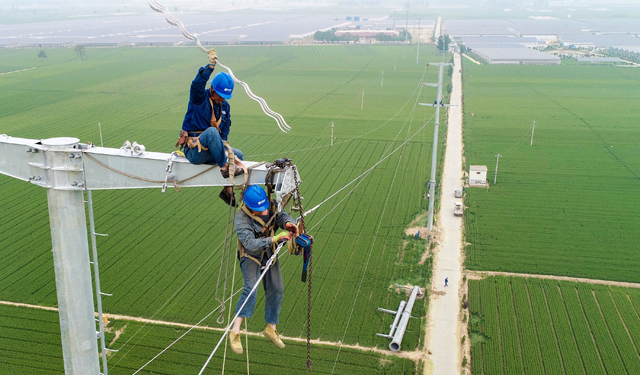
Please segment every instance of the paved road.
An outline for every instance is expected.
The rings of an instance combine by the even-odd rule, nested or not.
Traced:
[[[459,292],[462,281],[462,260],[461,256],[462,240],[462,218],[453,215],[454,202],[463,200],[454,197],[454,191],[462,188],[462,139],[461,76],[458,72],[461,66],[460,55],[455,53],[451,103],[457,105],[449,108],[449,116],[447,140],[441,190],[441,208],[438,214],[438,223],[440,246],[434,260],[433,290],[444,291],[444,295],[432,294],[429,307],[429,311],[426,342],[427,349],[433,353],[427,356],[431,359],[433,367],[433,374],[441,375],[446,374],[459,374],[461,361],[460,350],[460,339],[458,317],[460,310],[460,297]],[[444,281],[447,276],[449,280],[449,286],[445,288]],[[425,367],[425,373],[428,373],[429,363]]]

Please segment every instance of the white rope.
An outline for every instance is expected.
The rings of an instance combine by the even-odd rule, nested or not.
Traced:
[[[264,113],[275,120],[281,131],[286,132],[291,129],[284,119],[282,115],[270,109],[270,108],[264,99],[254,94],[250,89],[248,84],[236,78],[231,69],[218,61],[216,63],[228,71],[234,82],[240,84],[245,90],[248,96],[253,100],[259,103]],[[199,49],[204,53],[208,53],[208,51],[201,43],[197,36],[187,31],[183,23],[179,20],[172,16],[167,7],[154,0],[148,0],[148,3],[152,10],[163,14],[167,22],[172,25],[178,27],[185,38],[195,41]]]
[[[231,322],[227,327],[224,332],[222,336],[215,347],[205,363],[198,374],[198,375],[202,375],[208,365],[219,347],[226,337],[230,329],[237,318],[242,311],[249,299],[250,298],[246,298]],[[274,261],[277,261],[278,254],[286,242],[282,242],[284,243],[279,244],[275,251],[269,259],[264,267],[264,270],[249,293],[249,296],[254,293],[263,278],[269,270]]]

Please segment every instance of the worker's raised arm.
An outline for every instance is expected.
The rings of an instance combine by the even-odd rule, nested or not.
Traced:
[[[205,91],[206,85],[214,69],[214,65],[209,64],[199,69],[198,73],[192,82],[190,92],[190,101],[195,105],[201,105],[206,100],[207,96]]]

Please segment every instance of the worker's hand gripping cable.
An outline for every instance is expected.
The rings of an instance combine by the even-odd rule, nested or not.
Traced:
[[[210,355],[198,374],[199,375],[203,374],[203,373],[218,349],[226,337],[233,325],[233,323],[238,317],[240,313],[244,308],[249,299],[246,299],[242,305],[238,308],[234,318],[230,320],[230,323],[225,330],[222,336]],[[278,254],[282,248],[286,245],[286,242],[281,242],[267,262],[258,279],[248,295],[250,295],[254,293],[272,264],[277,260]]]
[[[235,76],[230,68],[220,63],[216,56],[217,65],[219,65],[228,71],[234,82],[239,83],[245,90],[248,96],[253,100],[259,103],[264,113],[275,120],[281,131],[286,132],[291,129],[284,119],[282,115],[270,109],[270,108],[264,99],[254,94],[251,90],[246,82],[240,80]],[[172,25],[178,27],[185,38],[195,41],[199,49],[203,52],[209,54],[209,51],[201,43],[197,36],[187,31],[183,23],[179,20],[172,16],[167,7],[159,3],[155,0],[148,0],[148,3],[152,10],[163,14],[167,22]]]

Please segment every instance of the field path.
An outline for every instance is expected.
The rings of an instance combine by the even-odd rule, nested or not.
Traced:
[[[640,283],[621,282],[615,281],[583,278],[538,274],[512,273],[508,272],[488,271],[472,271],[466,270],[465,272],[469,279],[482,279],[488,276],[503,276],[510,277],[508,276],[530,278],[549,279],[566,281],[613,286],[632,288],[640,288]]]
[[[430,299],[426,335],[426,350],[432,353],[429,357],[433,366],[433,374],[441,375],[448,374],[460,374],[461,369],[459,311],[460,313],[460,290],[462,286],[462,218],[453,215],[454,202],[462,200],[454,197],[454,191],[462,189],[462,105],[461,75],[458,70],[462,67],[460,54],[454,54],[454,66],[452,80],[451,104],[456,105],[449,108],[448,130],[441,189],[441,207],[439,212],[440,244],[434,257],[433,269],[432,292]],[[431,371],[429,361],[425,361],[425,375]],[[449,286],[445,288],[444,281],[448,276]]]
[[[318,339],[312,339],[312,344],[346,348],[398,357],[412,360],[416,362],[424,358],[424,354],[421,350],[411,351],[400,351],[394,352],[390,350],[385,350],[374,347],[367,347],[356,344],[355,345],[343,344],[339,342],[326,341]],[[150,319],[116,314],[104,313],[111,320],[115,320],[134,321],[140,323],[174,327],[185,329],[193,328],[193,325],[183,323]],[[28,308],[54,312],[58,312],[58,309],[54,307],[28,304],[8,301],[0,301],[0,305]],[[201,325],[194,328],[197,330],[223,332],[226,328],[214,327]],[[298,337],[288,337],[281,334],[283,341],[290,341],[302,343],[306,343],[306,338]],[[255,332],[242,332],[249,336],[262,337],[261,333]]]

